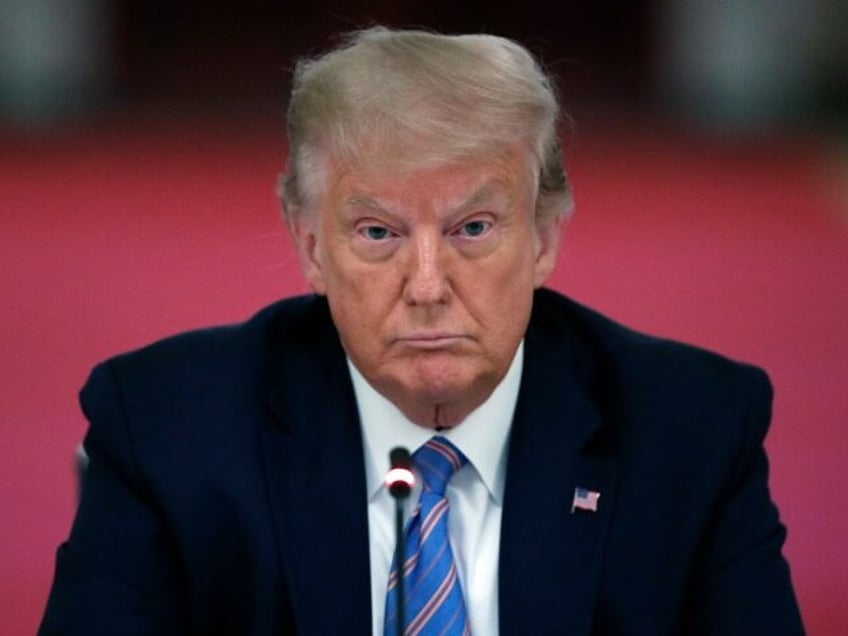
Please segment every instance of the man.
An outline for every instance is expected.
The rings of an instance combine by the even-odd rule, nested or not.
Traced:
[[[97,366],[80,397],[91,426],[84,443],[91,460],[71,538],[59,550],[56,576],[41,634],[391,634],[401,613],[408,633],[549,634],[793,634],[803,633],[782,548],[785,533],[768,493],[763,439],[768,425],[771,391],[763,372],[687,346],[638,335],[542,287],[554,266],[560,230],[571,204],[556,134],[558,105],[547,78],[523,47],[493,36],[450,36],[378,28],[355,34],[342,48],[298,66],[289,110],[290,165],[281,185],[286,221],[296,243],[301,266],[316,295],[279,302],[242,325],[183,334]],[[406,513],[408,532],[403,574],[394,568],[393,502],[382,481],[392,446],[410,447],[418,480]]]

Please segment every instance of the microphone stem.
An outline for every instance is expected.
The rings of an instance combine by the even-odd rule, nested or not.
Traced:
[[[396,548],[395,560],[398,565],[397,596],[397,636],[404,636],[405,614],[404,565],[405,567],[405,537],[403,525],[403,497],[396,497],[395,502]]]

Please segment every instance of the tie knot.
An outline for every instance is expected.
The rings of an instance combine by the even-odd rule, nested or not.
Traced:
[[[421,474],[425,490],[431,491],[439,496],[444,496],[447,484],[455,472],[464,466],[468,461],[462,452],[443,436],[435,436],[418,449],[412,456],[413,463]]]

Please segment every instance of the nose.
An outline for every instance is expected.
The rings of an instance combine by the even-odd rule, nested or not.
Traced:
[[[404,293],[404,298],[407,303],[414,305],[426,305],[444,303],[449,299],[450,287],[445,265],[444,240],[442,236],[434,232],[427,232],[415,237],[411,241],[406,270]]]

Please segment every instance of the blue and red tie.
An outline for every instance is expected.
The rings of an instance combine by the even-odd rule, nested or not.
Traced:
[[[446,486],[452,475],[467,463],[467,457],[444,437],[435,436],[413,454],[412,460],[422,477],[423,485],[418,505],[407,525],[405,558],[403,567],[405,606],[405,636],[427,636],[434,635],[455,636],[470,635],[470,629],[464,600],[448,536],[448,501],[445,495]],[[390,575],[387,594],[384,636],[397,636],[397,603],[398,563],[394,561]]]

